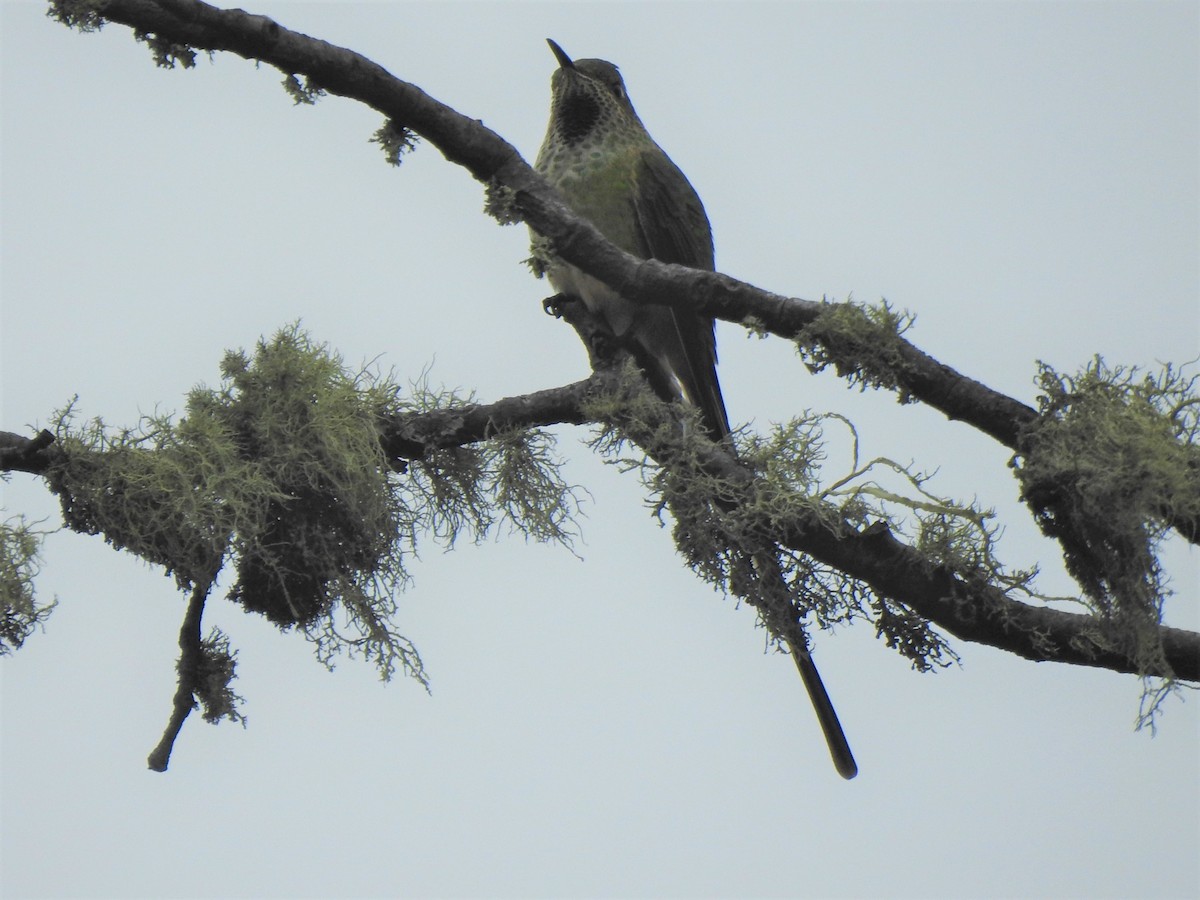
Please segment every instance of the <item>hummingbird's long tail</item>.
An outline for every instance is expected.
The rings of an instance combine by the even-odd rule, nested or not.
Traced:
[[[859,770],[834,708],[817,669],[807,649],[792,647],[791,652],[824,734],[831,757],[838,772],[844,779],[853,779]]]

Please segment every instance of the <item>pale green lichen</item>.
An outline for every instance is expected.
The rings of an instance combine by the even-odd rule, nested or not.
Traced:
[[[326,91],[311,76],[306,75],[302,83],[293,73],[288,73],[282,81],[285,90],[292,98],[295,105],[315,105],[318,100],[326,95]]]
[[[190,680],[195,698],[199,702],[203,719],[211,724],[226,720],[245,725],[246,720],[239,707],[244,700],[232,690],[231,685],[236,676],[236,660],[237,652],[231,649],[228,636],[215,627],[200,644],[200,658],[198,670]]]
[[[106,22],[102,15],[106,0],[51,0],[46,13],[47,17],[85,33],[99,31]]]
[[[155,33],[135,29],[134,35],[136,40],[145,43],[150,50],[156,65],[161,68],[173,69],[178,64],[186,69],[195,68],[196,50],[188,45],[171,41]]]
[[[770,429],[766,434],[736,434],[738,461],[753,474],[753,490],[743,490],[707,465],[714,450],[693,417],[652,397],[635,371],[629,371],[619,389],[590,403],[587,411],[607,423],[592,444],[623,470],[637,471],[652,493],[651,507],[663,522],[670,511],[676,546],[690,567],[718,590],[760,609],[763,598],[779,591],[763,579],[782,580],[795,616],[826,630],[856,618],[871,620],[879,636],[921,671],[952,664],[958,658],[944,638],[918,613],[891,599],[879,597],[866,584],[779,543],[779,536],[799,526],[857,530],[882,523],[919,553],[930,568],[945,568],[964,580],[1031,594],[1034,571],[1009,573],[994,555],[995,531],[989,511],[938,496],[928,489],[927,478],[883,458],[860,464],[854,427],[842,417],[809,415]],[[845,425],[854,439],[847,473],[826,485],[824,425],[832,420]],[[651,448],[653,459],[633,449],[626,436],[635,434],[639,448]],[[899,482],[896,487],[883,487],[883,478]],[[775,562],[763,566],[764,553]]]
[[[0,655],[5,655],[19,649],[36,628],[42,626],[57,602],[42,603],[38,600],[34,584],[40,565],[41,535],[19,516],[0,522]]]
[[[832,365],[836,373],[864,390],[869,387],[896,391],[900,402],[911,402],[913,398],[903,386],[902,334],[916,321],[911,313],[895,310],[886,300],[876,305],[868,305],[847,301],[839,303],[826,303],[820,315],[795,336],[800,356],[809,370],[816,373]]]
[[[531,233],[531,255],[523,261],[537,279],[544,278],[551,267],[554,257],[553,242],[539,234]]]
[[[576,506],[574,489],[561,480],[548,438],[537,432],[506,436],[474,447],[439,450],[409,463],[404,474],[391,469],[379,442],[379,425],[390,416],[460,403],[453,393],[418,390],[407,396],[388,378],[346,370],[340,359],[293,327],[260,344],[253,358],[237,351],[225,356],[220,387],[193,389],[178,423],[165,415],[146,416],[136,429],[112,431],[97,420],[75,427],[70,408],[58,419],[57,434],[63,460],[48,473],[48,482],[61,499],[65,524],[164,567],[185,591],[209,585],[227,564],[236,574],[228,598],[286,628],[299,626],[316,645],[318,657],[328,665],[340,651],[372,659],[386,679],[397,667],[424,682],[424,670],[412,644],[394,630],[395,596],[410,578],[408,564],[421,536],[429,535],[449,546],[464,531],[479,540],[502,521],[535,539],[571,543]]]
[[[384,152],[387,163],[393,166],[399,166],[404,155],[414,150],[419,140],[418,136],[409,129],[392,119],[388,119],[373,135],[369,141],[380,145]]]
[[[501,225],[510,225],[517,224],[523,221],[523,216],[516,203],[516,193],[512,188],[493,177],[486,183],[484,211]]]
[[[1078,583],[1097,618],[1097,640],[1136,659],[1143,671],[1167,669],[1159,637],[1164,602],[1169,593],[1158,560],[1157,547],[1171,527],[1193,534],[1200,517],[1200,398],[1197,394],[1197,376],[1187,376],[1169,365],[1156,375],[1106,364],[1099,356],[1076,376],[1063,375],[1042,364],[1039,375],[1039,419],[1021,435],[1021,451],[1011,462],[1022,487],[1022,494],[1043,532],[1060,542],[1066,567]]]

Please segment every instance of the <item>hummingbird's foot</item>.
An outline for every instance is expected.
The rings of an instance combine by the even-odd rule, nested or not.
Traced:
[[[577,297],[561,293],[558,293],[542,301],[543,310],[547,314],[559,319],[563,318],[565,307],[579,301]]]
[[[564,321],[573,327],[588,350],[590,364],[594,369],[610,367],[622,353],[623,345],[602,317],[596,314],[576,295],[560,293],[541,301],[546,313]]]

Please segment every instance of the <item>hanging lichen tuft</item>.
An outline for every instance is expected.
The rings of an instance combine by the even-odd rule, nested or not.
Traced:
[[[30,527],[22,517],[15,517],[0,522],[0,657],[20,648],[33,631],[43,624],[56,604],[38,602],[33,583],[38,572],[41,533]]]
[[[396,536],[406,530],[406,515],[389,484],[389,470],[378,441],[377,420],[390,396],[356,383],[336,357],[317,351],[296,334],[284,332],[270,344],[262,343],[252,361],[237,353],[227,354],[222,366],[225,383],[219,392],[195,391],[189,399],[189,420],[198,413],[213,417],[235,445],[238,459],[253,470],[256,480],[271,487],[237,524],[232,546],[237,577],[228,597],[282,626],[311,624],[346,594],[380,577],[388,579],[404,572],[395,548]]]
[[[1038,382],[1041,389],[1039,420],[1023,434],[1022,451],[1013,462],[1024,496],[1043,532],[1060,542],[1066,565],[1105,626],[1104,639],[1140,660],[1147,669],[1163,663],[1158,635],[1166,590],[1157,558],[1156,547],[1170,527],[1200,519],[1200,447],[1195,443],[1200,426],[1200,399],[1196,395],[1196,378],[1186,378],[1168,366],[1158,378],[1108,366],[1099,357],[1077,376],[1063,376],[1043,364]]]
[[[424,681],[420,660],[410,642],[394,631],[395,596],[410,578],[405,566],[422,534],[449,545],[464,531],[479,540],[501,521],[536,540],[571,543],[577,506],[574,489],[562,480],[550,438],[538,431],[503,434],[474,446],[432,450],[397,473],[390,467],[379,441],[379,424],[390,417],[462,404],[456,394],[415,385],[407,397],[388,377],[348,370],[336,355],[293,326],[259,343],[254,356],[232,351],[222,360],[220,386],[194,388],[177,423],[168,415],[144,416],[135,429],[112,430],[98,419],[76,426],[71,408],[60,414],[55,431],[62,455],[46,477],[61,503],[66,525],[165,568],[184,592],[207,594],[224,568],[233,569],[229,599],[285,628],[301,627],[327,665],[341,649],[374,660],[385,678],[398,666]]]

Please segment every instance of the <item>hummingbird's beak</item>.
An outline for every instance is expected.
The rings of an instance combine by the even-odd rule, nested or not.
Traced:
[[[547,41],[561,68],[570,69],[574,68],[574,64],[571,59],[554,40],[548,38]]]

